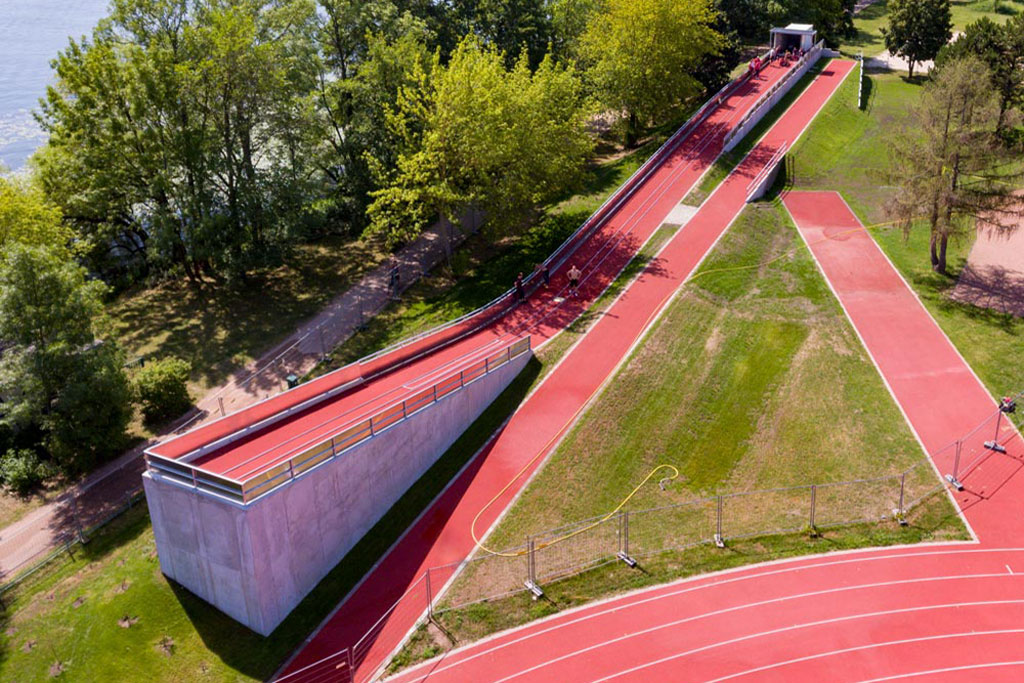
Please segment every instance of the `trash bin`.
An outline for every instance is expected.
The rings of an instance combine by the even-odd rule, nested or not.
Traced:
[[[289,389],[294,388],[299,385],[300,379],[297,375],[293,374],[289,374],[286,378],[287,385]]]

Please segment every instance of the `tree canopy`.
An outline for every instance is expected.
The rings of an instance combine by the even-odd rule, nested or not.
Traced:
[[[987,66],[976,57],[969,56],[946,64],[926,86],[921,99],[913,105],[906,124],[888,140],[891,160],[889,181],[897,188],[886,209],[900,227],[909,232],[921,220],[929,225],[931,265],[936,272],[945,273],[947,245],[950,239],[968,233],[980,217],[991,225],[1002,225],[1009,229],[1015,222],[1018,201],[1012,191],[1023,175],[1008,163],[1020,151],[1007,148],[994,129],[999,113],[998,100],[988,81]]]
[[[456,221],[470,208],[482,211],[492,229],[506,231],[519,226],[535,206],[558,195],[575,181],[592,146],[583,128],[587,109],[580,81],[572,67],[559,66],[549,56],[531,73],[526,50],[512,69],[505,69],[503,54],[469,36],[457,48],[446,66],[434,65],[416,72],[415,87],[402,87],[396,108],[388,115],[393,136],[405,143],[394,170],[380,164],[376,168],[382,187],[371,194],[375,199],[369,209],[371,232],[384,234],[392,243],[413,238],[437,215]]]
[[[601,102],[611,109],[624,112],[627,120],[627,144],[634,144],[642,126],[662,117],[702,89],[694,73],[705,56],[717,53],[722,45],[722,36],[713,29],[716,13],[711,0],[606,0],[601,10],[592,15],[581,40],[581,49],[589,77]]]
[[[936,60],[936,66],[941,69],[943,65],[973,54],[988,66],[991,82],[999,97],[999,116],[996,123],[997,129],[1003,130],[1007,121],[1007,113],[1013,108],[1019,108],[1024,101],[1024,15],[1019,15],[999,25],[986,17],[968,25],[963,33],[941,50]]]
[[[923,61],[935,59],[941,49],[952,38],[952,18],[950,0],[891,0],[888,6],[889,14],[889,26],[883,29],[886,48],[890,53],[907,59],[909,77],[913,78],[915,65]]]

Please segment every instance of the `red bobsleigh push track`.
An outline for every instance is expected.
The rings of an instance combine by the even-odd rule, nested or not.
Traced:
[[[656,267],[645,271],[596,323],[514,415],[500,433],[435,502],[349,597],[286,669],[282,677],[288,681],[348,680],[346,672],[335,671],[338,661],[322,661],[358,640],[381,614],[382,607],[391,604],[422,576],[427,568],[461,561],[475,549],[470,530],[474,517],[524,466],[530,465],[516,484],[503,492],[480,518],[477,530],[488,529],[542,460],[531,460],[550,450],[651,322],[714,245],[745,205],[750,183],[774,157],[776,151],[799,136],[852,69],[853,62],[833,61],[824,69],[758,145],[660,252]],[[357,681],[373,672],[403,639],[420,615],[397,611],[385,621],[357,662]],[[697,170],[667,185],[657,207],[636,222],[633,231],[649,236],[700,175]],[[479,671],[467,678],[457,674],[453,680],[488,680]]]
[[[554,681],[670,681],[878,681],[901,680],[958,681],[1024,681],[1024,527],[1021,518],[1024,478],[1017,476],[1024,454],[1019,433],[1008,427],[998,437],[1007,454],[988,451],[983,442],[995,435],[987,427],[963,440],[962,456],[974,464],[960,477],[965,488],[955,498],[980,541],[842,553],[760,565],[673,583],[558,615],[456,651],[400,675],[399,681]],[[918,438],[945,474],[954,466],[947,445],[993,415],[997,405],[837,193],[788,193],[783,199],[812,253]]]

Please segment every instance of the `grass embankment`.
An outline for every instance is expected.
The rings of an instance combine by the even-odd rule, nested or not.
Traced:
[[[744,158],[755,146],[760,139],[775,123],[808,86],[827,64],[829,60],[822,59],[808,70],[808,71],[791,89],[732,150],[719,156],[695,188],[690,191],[684,199],[684,203],[693,206],[699,206]]]
[[[0,611],[0,679],[39,680],[60,669],[63,679],[76,681],[144,679],[150,681],[212,680],[265,680],[354,585],[463,466],[636,273],[640,271],[675,228],[661,228],[590,311],[538,353],[521,374],[442,457],[268,638],[260,637],[163,577],[159,569],[152,529],[144,505],[112,523],[73,558],[63,557],[9,596],[5,611]]]
[[[852,57],[862,53],[867,57],[873,57],[886,50],[882,29],[888,26],[888,0],[880,0],[861,11],[853,20],[857,35],[844,41],[840,48],[842,54]],[[983,17],[987,17],[998,23],[1003,23],[1008,18],[1024,10],[1024,3],[1019,0],[953,0],[952,5],[953,31],[962,31],[965,26]]]
[[[921,85],[907,81],[896,74],[870,74],[866,84],[871,89],[867,111],[858,111],[856,104],[856,79],[849,79],[823,111],[793,152],[795,175],[793,189],[819,189],[840,191],[861,220],[868,226],[885,222],[884,203],[893,190],[882,184],[888,159],[885,135],[904,121],[910,105],[920,93]],[[948,292],[955,285],[973,241],[973,236],[950,243],[948,276],[931,271],[928,256],[928,227],[922,224],[914,227],[906,240],[901,230],[883,226],[872,228],[872,234],[994,396],[1006,395],[1024,389],[1024,320],[949,299]]]
[[[890,474],[921,461],[922,452],[781,206],[768,202],[746,210],[707,261],[516,502],[488,541],[489,548],[516,545],[541,530],[608,512],[657,464],[676,465],[683,476],[664,490],[651,483],[627,505],[634,510],[680,502],[709,494],[838,481]],[[643,572],[612,566],[545,587],[549,600],[534,603],[524,595],[443,613],[439,622],[458,643],[612,593],[702,571],[832,549],[967,537],[946,496],[938,495],[914,513],[908,529],[890,523],[831,530],[820,540],[797,534],[744,541],[726,551],[705,547],[643,561]],[[425,629],[395,663],[402,666],[448,646],[447,638]],[[767,511],[752,503],[746,510],[741,502],[730,510],[732,523],[752,524]],[[849,508],[847,519],[856,518],[859,509]]]

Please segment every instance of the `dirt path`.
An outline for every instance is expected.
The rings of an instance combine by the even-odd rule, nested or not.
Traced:
[[[131,495],[141,489],[141,475],[144,470],[142,453],[149,445],[170,435],[214,419],[224,413],[241,409],[286,388],[286,377],[291,374],[301,376],[313,368],[325,352],[351,336],[361,324],[377,313],[396,295],[412,284],[445,257],[446,229],[439,223],[341,294],[282,343],[236,373],[229,381],[213,389],[197,402],[197,408],[181,424],[173,426],[152,441],[141,444],[91,474],[59,499],[35,509],[17,521],[0,530],[0,580],[39,560],[67,539],[117,513],[129,503]],[[392,285],[392,272],[397,273],[397,281]]]
[[[962,271],[957,284],[950,295],[954,300],[1024,318],[1024,217],[1017,217],[1015,224],[1001,227],[986,223],[979,225],[977,238],[969,254],[967,264]]]

